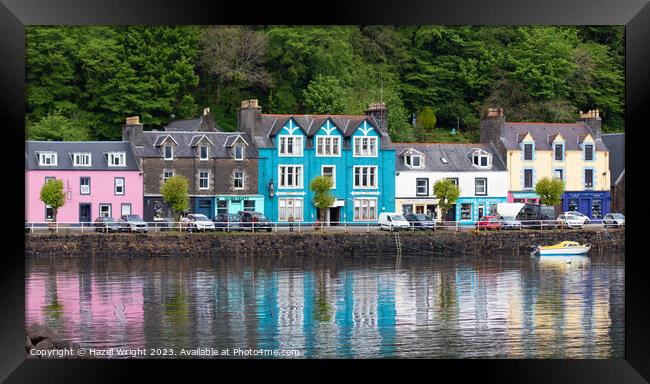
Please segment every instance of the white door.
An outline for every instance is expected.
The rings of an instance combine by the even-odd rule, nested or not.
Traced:
[[[121,215],[130,215],[131,213],[131,204],[122,204],[121,207]]]

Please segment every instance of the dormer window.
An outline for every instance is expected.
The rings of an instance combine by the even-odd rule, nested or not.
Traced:
[[[563,161],[564,159],[564,145],[562,144],[555,144],[554,147],[554,160],[557,161]]]
[[[234,148],[234,149],[235,160],[243,160],[244,158],[244,149],[243,145],[236,145]]]
[[[285,156],[302,156],[303,143],[302,136],[280,136],[279,150],[280,155]]]
[[[38,154],[38,158],[39,166],[57,166],[57,153],[55,152],[39,152]]]
[[[423,167],[423,160],[421,155],[417,154],[409,154],[405,156],[404,157],[404,161],[406,166],[413,168],[419,168]]]
[[[173,160],[173,146],[170,144],[166,144],[164,147],[164,159],[167,160]]]
[[[73,166],[91,166],[91,154],[89,153],[73,153],[72,157],[73,161]]]
[[[200,160],[208,160],[209,158],[209,147],[206,145],[201,145],[199,148],[199,154]]]
[[[126,164],[126,153],[124,152],[109,152],[107,155],[107,162],[109,167],[121,166],[125,166]]]
[[[593,161],[594,157],[593,155],[594,153],[594,148],[593,144],[585,144],[584,147],[584,157],[585,161]]]
[[[533,160],[533,144],[525,144],[523,145],[524,155],[524,160]]]
[[[485,151],[478,149],[474,149],[470,154],[470,158],[474,166],[481,168],[490,168],[492,165],[492,155]]]

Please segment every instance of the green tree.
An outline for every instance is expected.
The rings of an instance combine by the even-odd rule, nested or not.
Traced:
[[[46,116],[36,123],[31,124],[27,124],[27,131],[28,135],[31,140],[58,141],[82,141],[90,139],[90,135],[83,120],[79,119],[73,119],[65,117],[57,113]]]
[[[535,189],[536,193],[540,196],[540,202],[543,204],[553,206],[557,205],[561,203],[561,197],[564,191],[564,181],[557,179],[551,179],[547,177],[543,177],[536,182]]]
[[[332,76],[324,76],[319,74],[312,80],[304,91],[304,96],[307,113],[326,114],[340,114],[344,112],[346,105],[346,93],[338,79]]]
[[[423,108],[418,115],[416,120],[416,124],[418,128],[430,129],[434,129],[436,124],[436,117],[433,108],[429,106]]]
[[[57,220],[58,210],[65,205],[64,182],[60,179],[50,179],[45,183],[41,189],[40,194],[40,200],[47,205],[49,205],[53,210],[53,219],[55,223]]]
[[[161,188],[160,192],[164,200],[172,209],[177,220],[179,219],[181,213],[189,208],[189,196],[188,189],[189,183],[187,178],[181,175],[175,175],[167,179]]]
[[[327,176],[318,176],[310,181],[310,190],[315,193],[312,201],[314,206],[319,209],[320,213],[319,219],[321,222],[325,221],[326,215],[326,210],[332,206],[336,198],[331,193],[331,189],[333,185],[333,181],[331,177]]]
[[[448,179],[440,179],[434,183],[433,188],[433,192],[434,196],[438,199],[438,206],[441,211],[441,219],[443,222],[448,211],[456,201],[460,195],[460,189],[452,180]]]

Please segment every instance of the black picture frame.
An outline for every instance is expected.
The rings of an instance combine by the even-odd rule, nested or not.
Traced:
[[[282,380],[340,377],[339,366],[344,366],[368,379],[372,376],[402,379],[410,378],[414,370],[420,371],[419,380],[462,380],[477,375],[482,380],[505,382],[622,382],[629,383],[650,381],[650,332],[649,323],[650,294],[646,253],[642,246],[641,221],[648,216],[642,205],[634,202],[646,200],[648,193],[641,178],[648,161],[634,161],[635,153],[647,152],[648,113],[650,82],[650,7],[647,0],[626,0],[615,2],[604,0],[534,0],[446,1],[442,0],[338,1],[307,3],[247,2],[124,0],[63,0],[52,2],[45,0],[0,0],[0,107],[3,119],[4,168],[5,188],[0,189],[5,208],[2,234],[4,251],[0,271],[0,379],[10,382],[70,382],[83,381],[104,382],[133,379],[131,369],[146,370],[148,382],[174,371],[184,374],[206,373],[209,378],[220,379],[223,372],[267,380],[262,371]],[[24,213],[24,206],[13,202],[24,202],[24,170],[17,166],[24,155],[25,67],[25,25],[64,25],[90,24],[338,24],[441,24],[510,25],[514,24],[587,25],[626,25],[626,112],[627,178],[632,187],[627,189],[626,198],[632,202],[627,218],[631,241],[626,243],[625,359],[595,360],[428,360],[418,362],[392,360],[279,362],[271,361],[200,361],[201,366],[179,371],[177,365],[183,361],[151,360],[109,361],[105,360],[24,360],[24,244],[17,224]],[[312,375],[297,377],[296,367],[307,368]]]

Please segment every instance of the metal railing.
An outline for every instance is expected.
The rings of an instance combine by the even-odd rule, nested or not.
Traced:
[[[226,232],[245,231],[258,232],[262,231],[273,232],[296,232],[301,233],[307,231],[348,232],[369,232],[383,229],[390,231],[401,229],[386,223],[382,226],[376,221],[338,221],[322,222],[318,221],[244,222],[212,222],[206,225],[199,223],[183,221],[159,221],[147,222],[145,227],[134,228],[125,223],[110,224],[106,226],[91,222],[46,222],[25,222],[25,232],[35,233],[40,231],[61,232],[159,232],[168,231],[191,232],[221,231]],[[490,230],[567,229],[579,228],[590,229],[601,229],[605,226],[602,220],[592,219],[589,224],[575,225],[568,225],[562,221],[552,220],[518,220],[509,224],[468,220],[452,221],[436,221],[434,226],[422,226],[412,223],[408,229],[467,231],[472,230],[479,231]]]

